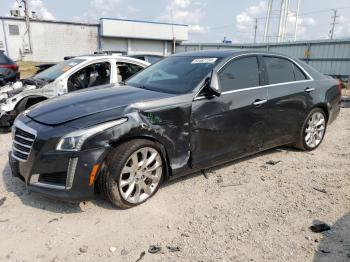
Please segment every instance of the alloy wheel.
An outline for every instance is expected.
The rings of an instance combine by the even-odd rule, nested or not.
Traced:
[[[149,147],[143,147],[134,152],[128,159],[124,165],[122,169],[118,184],[121,195],[124,200],[128,202],[133,204],[137,204],[144,201],[152,195],[157,188],[162,176],[163,169],[162,164],[162,159],[158,151],[153,148]]]
[[[318,112],[314,112],[316,113],[312,114],[308,121],[305,131],[305,137],[304,137],[306,145],[311,148],[314,148],[318,146],[321,142],[325,133],[326,123],[325,117],[322,113]]]

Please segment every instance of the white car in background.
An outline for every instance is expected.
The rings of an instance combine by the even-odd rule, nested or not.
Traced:
[[[127,79],[144,68],[150,65],[148,62],[133,58],[115,54],[110,55],[93,55],[81,56],[66,60],[39,73],[34,76],[0,88],[0,127],[10,127],[17,115],[31,106],[44,100],[78,90],[102,85],[123,83]]]

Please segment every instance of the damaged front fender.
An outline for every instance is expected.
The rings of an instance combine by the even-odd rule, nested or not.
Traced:
[[[118,145],[123,142],[136,138],[143,138],[150,139],[159,143],[164,147],[171,171],[171,175],[175,175],[188,167],[190,158],[190,134],[189,119],[191,108],[190,102],[189,104],[154,110],[145,110],[126,114],[128,121],[116,127],[109,129],[102,133],[97,135],[86,141],[83,147],[83,150],[101,147],[113,147]]]

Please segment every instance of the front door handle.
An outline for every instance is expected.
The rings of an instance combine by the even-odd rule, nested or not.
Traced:
[[[315,90],[315,88],[311,88],[309,87],[304,90],[306,93],[309,93]]]
[[[262,100],[260,99],[258,99],[254,101],[253,105],[257,106],[260,105],[264,104],[268,101],[266,99]]]

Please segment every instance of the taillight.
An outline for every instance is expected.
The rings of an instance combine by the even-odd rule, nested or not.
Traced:
[[[4,68],[11,69],[14,71],[18,71],[18,66],[15,64],[9,64],[7,65],[0,65],[0,68]]]
[[[340,96],[342,95],[342,89],[343,85],[341,80],[337,79],[338,83],[337,84],[338,91]]]

